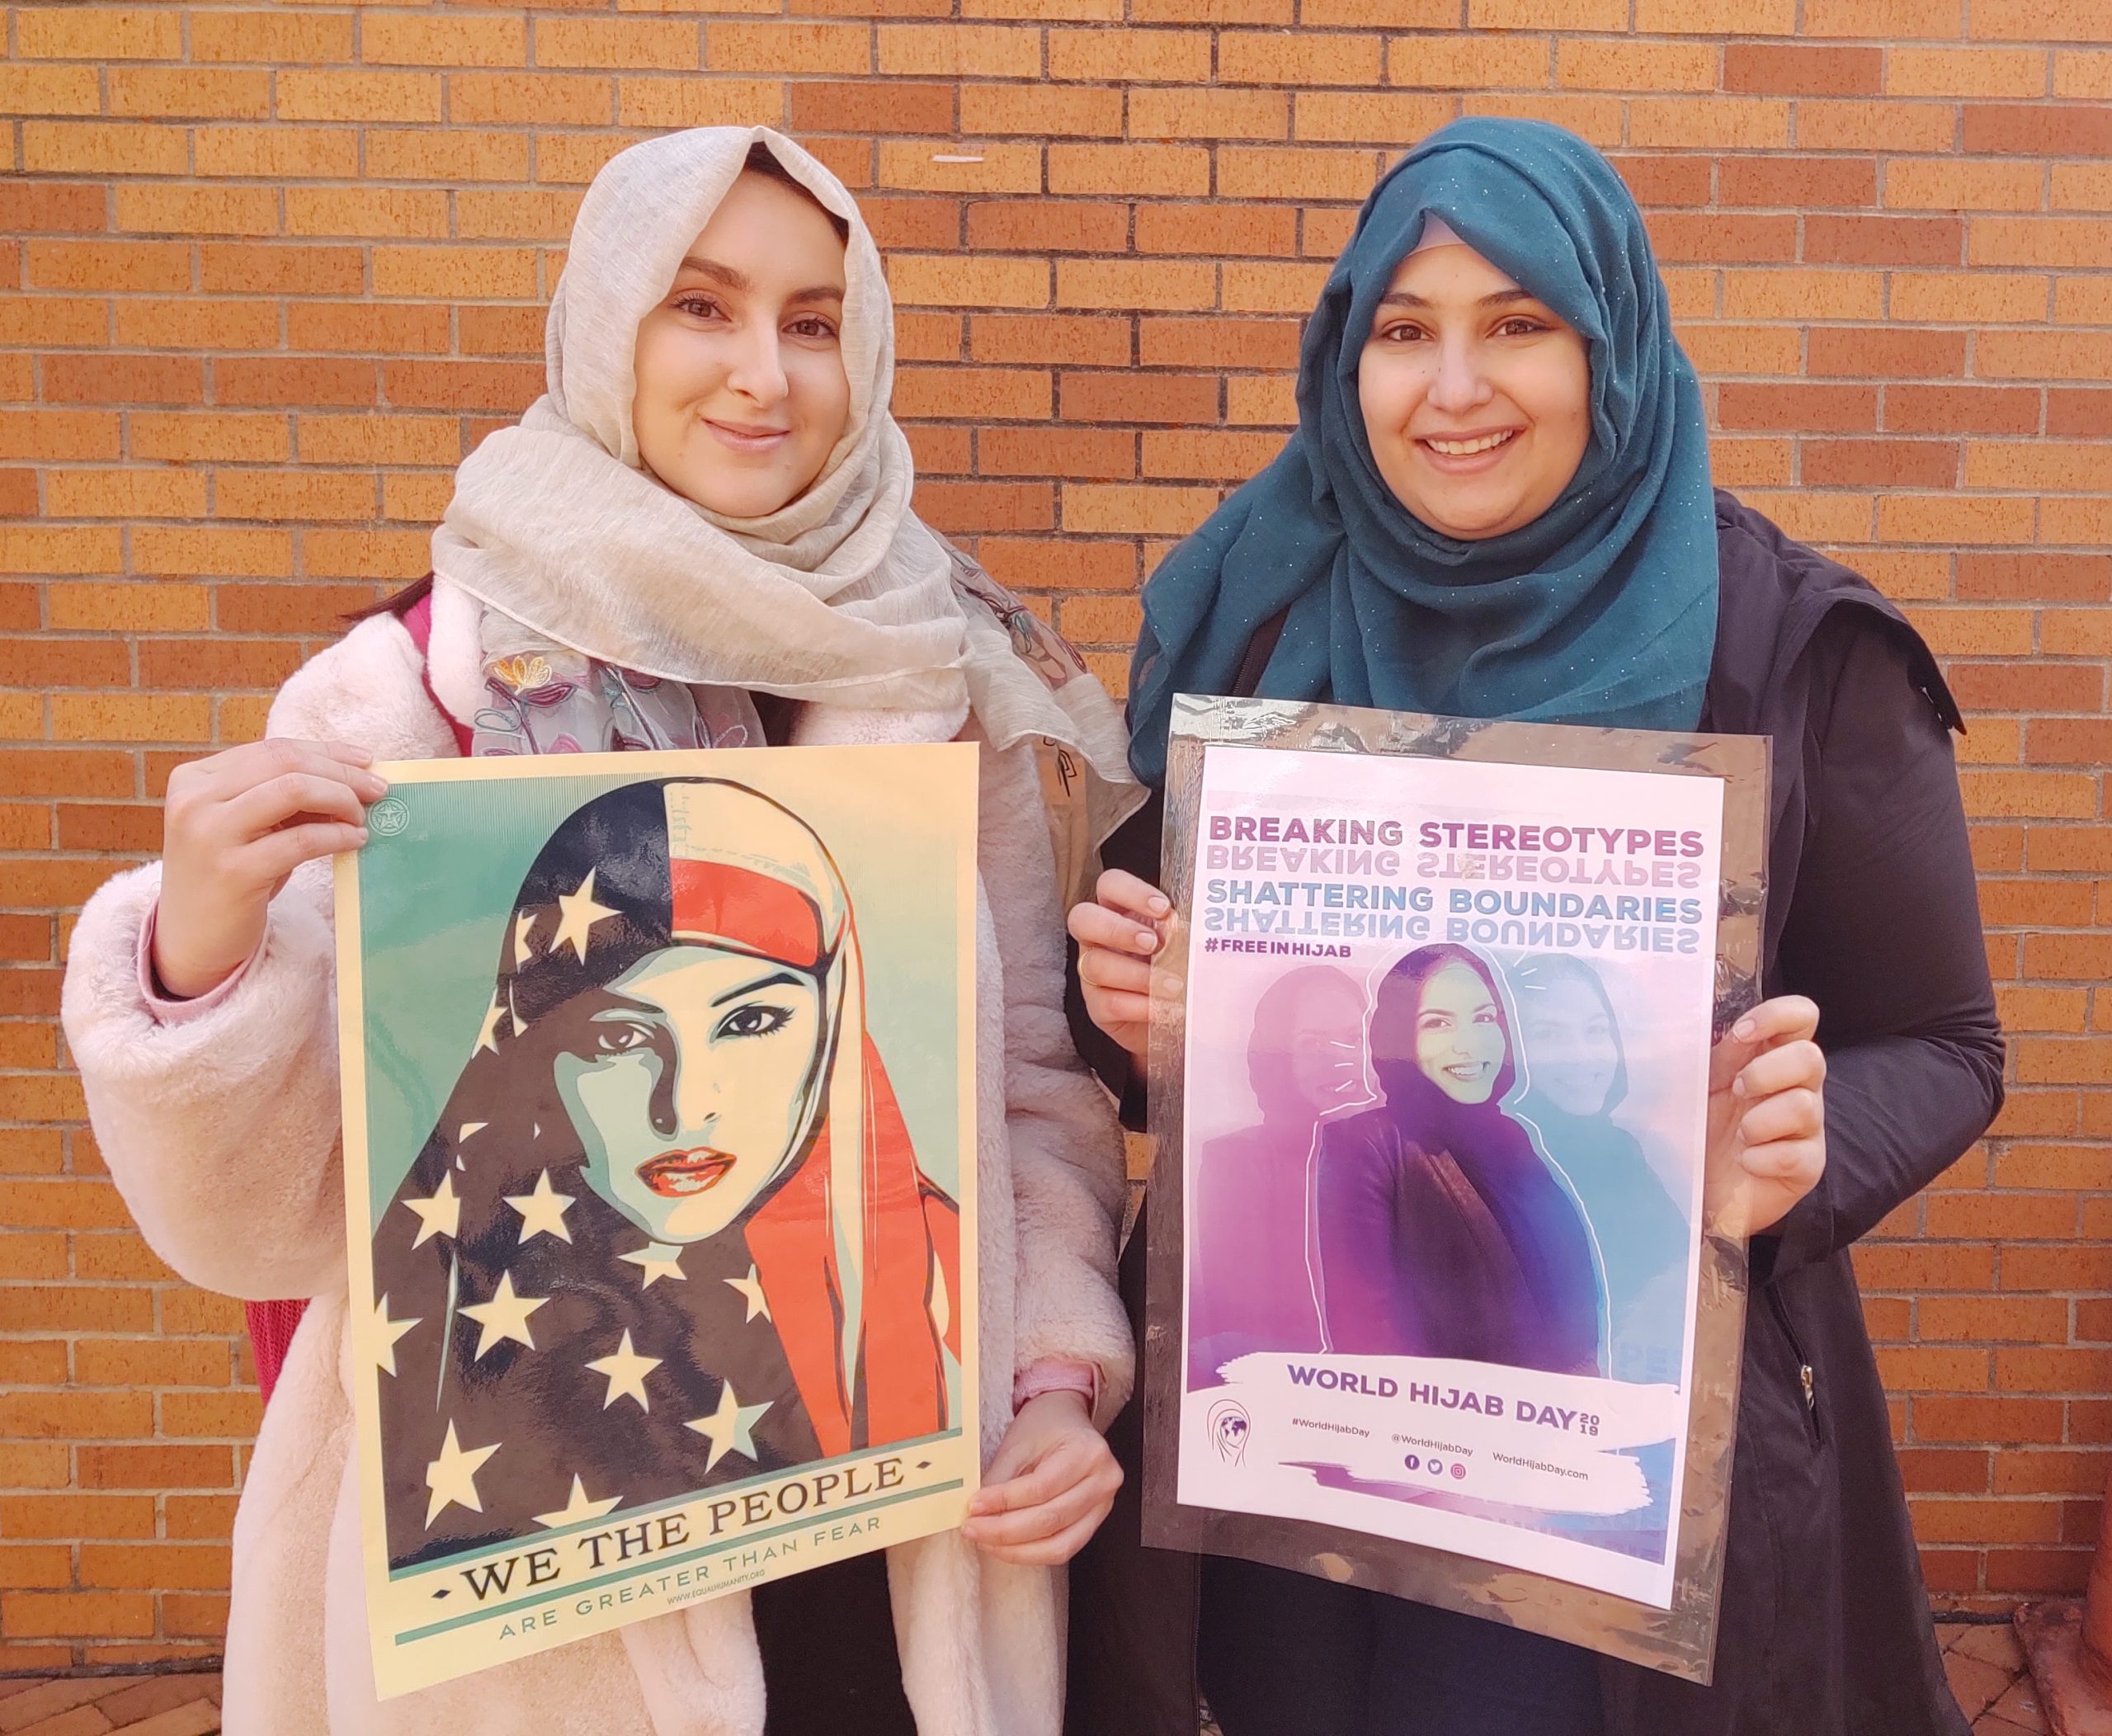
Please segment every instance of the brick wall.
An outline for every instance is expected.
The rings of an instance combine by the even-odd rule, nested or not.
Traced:
[[[257,734],[271,687],[380,587],[418,573],[457,459],[539,389],[540,316],[580,190],[604,157],[647,129],[767,120],[805,138],[859,191],[889,257],[901,311],[898,405],[917,450],[922,510],[1044,604],[1119,683],[1142,574],[1282,438],[1299,323],[1374,175],[1399,147],[1462,111],[1545,116],[1613,149],[1649,214],[1686,344],[1707,380],[1718,479],[1865,572],[1912,610],[1947,662],[1973,724],[1964,774],[2017,1088],[1998,1132],[1859,1253],[1932,1582],[1944,1602],[1981,1606],[2079,1582],[2112,1446],[2111,1010],[2092,991],[2112,965],[2112,823],[2105,818],[2112,556],[2112,0],[789,0],[698,10],[683,0],[394,8],[231,4],[11,7],[1,70],[0,584],[0,1669],[215,1649],[234,1488],[257,1413],[233,1305],[177,1283],[133,1232],[86,1127],[54,1017],[70,912],[112,869],[154,851],[166,773],[182,757]]]

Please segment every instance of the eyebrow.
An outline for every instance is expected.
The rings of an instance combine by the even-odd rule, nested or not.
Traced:
[[[1480,299],[1476,306],[1489,308],[1522,302],[1536,302],[1539,299],[1523,288],[1514,288],[1492,293]],[[1428,309],[1433,304],[1426,300],[1404,290],[1391,290],[1381,297],[1380,305]]]
[[[737,294],[756,294],[755,282],[738,269],[696,255],[684,257],[677,271],[690,271],[716,282]],[[823,300],[842,301],[845,291],[834,285],[820,285],[800,289],[787,298],[788,302],[795,303]]]
[[[769,988],[782,985],[798,986],[799,979],[789,971],[779,971],[726,992],[713,999],[708,1005],[714,1008],[741,997]]]

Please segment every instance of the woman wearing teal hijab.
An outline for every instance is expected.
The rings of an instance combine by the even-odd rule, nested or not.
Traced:
[[[1852,1243],[1973,1144],[2000,1106],[2002,1057],[1949,734],[1959,719],[1927,648],[1876,591],[1709,484],[1703,408],[1636,205],[1604,157],[1566,131],[1535,123],[1474,119],[1437,132],[1381,179],[1319,299],[1300,357],[1298,430],[1281,455],[1167,558],[1147,586],[1131,692],[1132,764],[1159,785],[1173,695],[1244,693],[1480,717],[1761,734],[1774,740],[1764,1002],[1720,1045],[1711,1083],[1736,1215],[1750,1228],[1753,1278],[1714,1684],[1707,1690],[1515,1630],[1242,1561],[1138,1549],[1134,1479],[1097,1544],[1072,1564],[1071,1732],[1190,1736],[1198,1679],[1228,1736],[1764,1736],[1964,1735],[1944,1679],[1849,1255]],[[1134,1121],[1144,1097],[1148,963],[1172,906],[1156,887],[1162,808],[1155,803],[1111,842],[1096,902],[1077,907],[1077,1026]],[[1142,1424],[1132,1413],[1110,1433],[1120,1455],[1134,1455]],[[1141,1234],[1125,1258],[1124,1294],[1140,1295]]]

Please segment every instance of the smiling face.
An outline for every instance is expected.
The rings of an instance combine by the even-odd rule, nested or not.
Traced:
[[[1465,964],[1447,964],[1425,981],[1417,1011],[1414,1035],[1416,1064],[1445,1095],[1463,1104],[1486,1103],[1492,1093],[1506,1054],[1500,1010],[1482,976]]]
[[[1465,541],[1494,537],[1533,522],[1553,505],[1574,476],[1588,446],[1591,430],[1589,354],[1583,337],[1470,248],[1456,242],[1412,252],[1397,270],[1360,358],[1358,392],[1370,450],[1387,488],[1416,519],[1443,535]]]
[[[840,338],[846,284],[846,248],[826,212],[802,192],[752,171],[740,174],[689,250],[666,297],[639,324],[635,353],[634,430],[644,465],[665,484],[711,512],[734,519],[759,518],[780,510],[816,480],[849,422],[851,395]]]
[[[1525,998],[1520,1011],[1522,1033],[1534,1086],[1560,1110],[1574,1116],[1595,1116],[1603,1111],[1621,1059],[1618,1037],[1605,1006],[1587,985],[1574,980],[1558,979]]]
[[[804,1129],[823,1038],[823,1011],[818,979],[767,960],[707,946],[672,946],[642,960],[610,984],[609,1002],[587,1021],[581,1041],[556,1058],[555,1083],[583,1144],[589,1186],[656,1240],[676,1244],[705,1238],[733,1223],[785,1169]]]

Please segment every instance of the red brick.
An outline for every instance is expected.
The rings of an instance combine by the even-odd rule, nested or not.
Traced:
[[[1065,373],[1059,384],[1059,415],[1067,421],[1139,423],[1211,423],[1218,420],[1219,384],[1211,375]]]
[[[983,430],[978,437],[977,451],[982,469],[990,475],[1035,476],[1056,478],[1129,479],[1137,474],[1137,436],[1127,431],[1090,429],[994,427]]]
[[[922,483],[915,496],[917,511],[945,534],[985,531],[1051,529],[1055,521],[1052,487],[1044,483]]]
[[[969,242],[972,249],[1041,252],[1103,252],[1120,251],[1127,247],[1128,209],[1117,202],[1054,200],[996,200],[974,202],[969,207]]]
[[[954,132],[955,89],[950,84],[889,81],[799,80],[790,84],[790,126],[795,133],[906,134],[943,136]]]
[[[1877,392],[1874,387],[1836,385],[1726,383],[1718,389],[1718,414],[1719,424],[1727,429],[1780,430],[1806,432],[1854,432],[1876,427]]]
[[[1899,266],[1957,266],[1964,261],[1964,224],[1953,218],[1882,217],[1868,215],[1836,216],[1815,213],[1805,218],[1803,258],[1812,262]]]
[[[1722,158],[1718,163],[1718,194],[1726,205],[1804,210],[1813,209],[1858,209],[1875,205],[1877,196],[1876,163],[1873,158],[1836,156],[1806,157],[1741,155]]]
[[[2101,105],[2017,104],[1967,104],[1962,111],[1962,149],[1967,155],[2011,154],[2048,158],[2112,155],[2112,111]]]
[[[2053,388],[2047,392],[2047,434],[2053,436],[2071,436],[2099,439],[2112,436],[2112,389]]]
[[[2040,395],[2037,389],[1973,385],[1923,385],[1898,384],[1885,388],[1881,423],[1889,432],[1952,434],[2036,432],[2040,422]],[[1820,328],[1810,333],[1814,343],[1833,328]],[[1953,334],[1929,333],[1931,339]]]
[[[1733,41],[1724,47],[1721,88],[1730,92],[1798,96],[1876,96],[1882,88],[1883,50],[1875,48],[1841,48]]]

